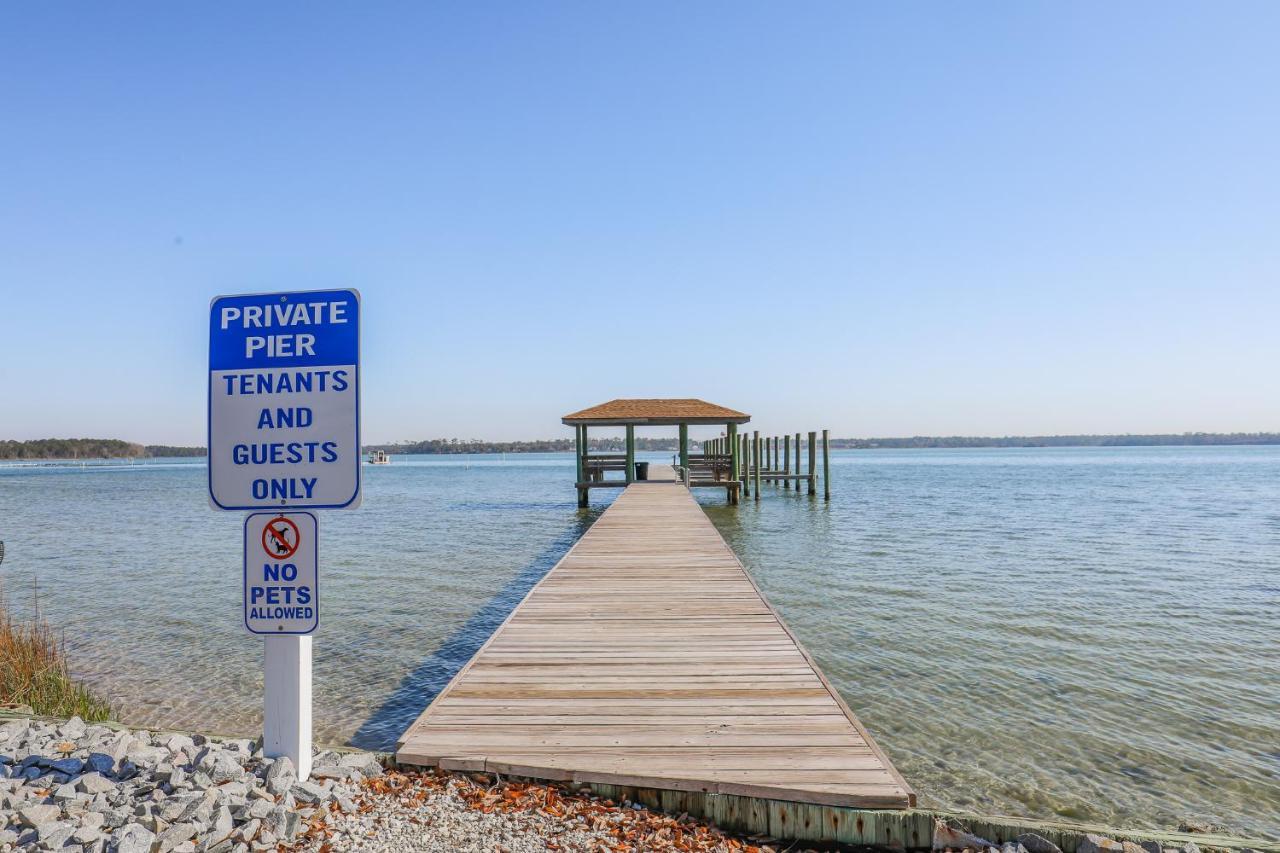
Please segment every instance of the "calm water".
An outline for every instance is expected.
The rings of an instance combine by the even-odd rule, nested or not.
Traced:
[[[711,492],[700,497],[721,531],[927,805],[1143,826],[1169,826],[1185,816],[1211,820],[1252,835],[1280,835],[1280,448],[859,451],[834,454],[832,504],[777,489],[735,510]],[[240,514],[214,512],[206,506],[203,465],[180,463],[98,468],[0,468],[0,535],[9,549],[0,576],[14,608],[29,608],[37,574],[41,610],[65,628],[79,674],[116,701],[126,722],[142,725],[252,732],[260,723],[260,642],[240,628]],[[495,458],[403,457],[384,468],[366,468],[366,497],[360,511],[322,513],[322,624],[315,643],[315,714],[318,738],[385,748],[602,509],[610,496],[595,492],[590,512],[574,508],[571,455]]]

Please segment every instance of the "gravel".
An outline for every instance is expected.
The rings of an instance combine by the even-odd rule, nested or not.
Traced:
[[[320,853],[335,851],[441,851],[483,851],[487,853],[528,853],[549,851],[747,851],[753,853],[776,850],[764,839],[741,839],[685,816],[674,817],[629,803],[619,803],[555,785],[496,780],[482,775],[466,776],[452,773],[392,771],[362,784],[362,794],[348,803],[338,802],[323,819],[313,819],[302,834],[302,848]]]
[[[367,753],[317,752],[315,778],[300,782],[289,759],[269,759],[249,740],[113,729],[74,718],[60,723],[21,718],[0,721],[0,851],[57,850],[80,853],[247,853],[289,846],[317,819],[322,827],[331,810],[362,795],[362,783],[384,773],[377,756]]]

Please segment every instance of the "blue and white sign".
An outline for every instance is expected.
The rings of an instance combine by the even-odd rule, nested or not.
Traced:
[[[359,402],[360,298],[352,289],[216,297],[211,303],[208,436],[210,501],[217,509],[355,508],[361,501]]]
[[[246,516],[244,543],[244,625],[250,633],[271,635],[310,634],[319,626],[317,517],[307,512],[292,513],[254,513]]]

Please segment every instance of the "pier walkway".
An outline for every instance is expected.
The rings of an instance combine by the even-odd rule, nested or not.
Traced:
[[[854,808],[906,808],[914,804],[914,794],[775,613],[685,486],[656,481],[631,484],[547,575],[403,735],[396,758],[402,763],[588,783],[719,794]]]

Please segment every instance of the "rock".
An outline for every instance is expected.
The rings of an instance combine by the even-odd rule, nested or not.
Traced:
[[[322,802],[330,797],[329,792],[319,785],[310,781],[306,782],[297,782],[289,790],[290,794],[299,802],[314,803]]]
[[[339,762],[340,766],[354,769],[360,772],[363,776],[371,778],[383,775],[383,768],[377,756],[371,753],[352,753],[341,756]]]
[[[115,759],[105,753],[99,752],[91,752],[85,761],[85,769],[94,772],[104,774],[110,773],[115,767]]]
[[[101,830],[96,826],[82,825],[73,832],[71,837],[74,842],[81,844],[88,844],[96,840],[101,837]]]
[[[60,726],[57,729],[58,734],[65,738],[73,740],[79,738],[85,734],[88,728],[84,721],[78,716],[73,716]]]
[[[196,747],[194,740],[191,737],[179,734],[175,734],[164,743],[169,752],[174,754],[182,752],[189,756],[195,755]]]
[[[262,826],[262,821],[255,817],[253,820],[248,821],[236,831],[236,838],[243,841],[251,841],[257,837],[257,830],[260,830]]]
[[[1124,853],[1123,843],[1093,834],[1086,834],[1083,840],[1079,842],[1076,853]]]
[[[224,805],[217,812],[214,818],[213,827],[209,837],[219,841],[228,837],[234,828],[234,821],[230,809]]]
[[[152,847],[155,840],[155,835],[145,827],[135,822],[119,828],[111,837],[110,844],[115,853],[151,853]]]
[[[64,803],[70,800],[74,800],[82,796],[76,789],[76,786],[70,783],[66,783],[55,789],[52,795],[53,799],[57,800]]]
[[[1193,842],[1187,842],[1182,848],[1182,853],[1200,853],[1200,848]]]
[[[16,845],[19,837],[17,833],[11,830],[0,828],[0,848],[5,848],[12,845]]]
[[[135,745],[126,752],[126,758],[136,766],[149,769],[153,768],[170,757],[168,752],[162,747]]]
[[[1045,838],[1034,833],[1025,833],[1016,837],[1016,841],[1030,853],[1063,853],[1057,845]]]
[[[50,764],[51,769],[59,773],[65,774],[69,776],[80,773],[84,763],[81,759],[73,758],[66,758],[53,761]]]
[[[246,811],[246,815],[251,819],[256,819],[261,820],[266,818],[270,815],[274,805],[272,801],[260,799],[255,799],[249,805]]]
[[[61,812],[59,806],[48,804],[36,804],[23,809],[18,812],[18,821],[21,826],[32,828],[49,823],[57,819]]]
[[[171,826],[158,836],[158,853],[167,853],[175,848],[180,844],[194,838],[199,828],[193,823],[179,823]]]
[[[115,783],[105,777],[97,772],[89,772],[80,777],[75,786],[84,794],[94,795],[115,790]]]
[[[1121,842],[1123,847],[1124,853],[1148,853],[1141,845],[1132,841],[1125,840]]]
[[[288,757],[282,757],[274,761],[267,775],[267,788],[272,794],[281,795],[290,789],[297,778],[293,763]]]
[[[282,806],[276,806],[272,811],[270,817],[263,822],[262,833],[269,834],[275,838],[291,839],[296,832],[301,819],[296,812],[289,810]],[[263,835],[259,834],[259,841],[264,841]]]
[[[358,772],[351,768],[342,767],[335,765],[314,766],[310,773],[310,778],[317,779],[330,779],[345,780],[353,774]]]
[[[219,752],[205,769],[214,784],[220,784],[226,782],[238,780],[244,775],[244,769],[232,756]]]
[[[958,827],[952,826],[941,820],[935,820],[935,828],[931,847],[935,850],[974,848],[982,851],[995,846],[989,842],[977,837]]]

